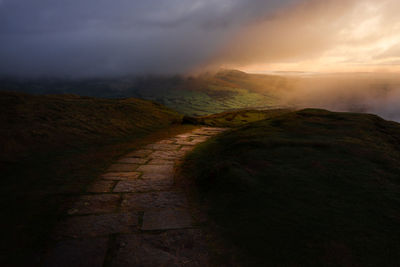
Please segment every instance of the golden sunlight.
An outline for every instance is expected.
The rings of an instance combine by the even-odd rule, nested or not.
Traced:
[[[329,0],[324,2],[308,1],[293,5],[262,21],[256,21],[251,25],[244,27],[219,54],[219,60],[225,63],[224,67],[241,69],[250,72],[277,71],[348,72],[380,71],[391,72],[400,70],[400,24],[395,11],[400,11],[400,6],[396,0],[374,1]]]

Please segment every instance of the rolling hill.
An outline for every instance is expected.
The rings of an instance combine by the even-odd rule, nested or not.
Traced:
[[[209,215],[209,225],[216,224],[215,233],[221,233],[225,240],[237,247],[241,262],[245,266],[396,266],[400,260],[399,248],[400,168],[400,124],[384,120],[374,115],[350,113],[335,113],[324,110],[306,109],[247,124],[219,136],[198,147],[187,159],[183,172],[195,180],[198,199]],[[224,259],[230,259],[231,251]]]
[[[231,70],[224,70],[215,74],[209,73],[193,76],[151,76],[88,79],[80,80],[56,79],[22,79],[6,78],[0,79],[0,89],[4,90],[24,92],[35,94],[74,94],[85,96],[116,98],[136,97],[154,101],[187,115],[193,116],[208,115],[236,109],[251,108],[269,108],[280,106],[279,92],[290,87],[289,79],[279,76],[248,74],[243,72]]]
[[[2,143],[2,150],[1,161],[11,160],[13,156],[28,154],[33,150],[37,152],[49,147],[68,146],[77,143],[95,142],[100,140],[126,137],[137,135],[143,135],[149,132],[166,127],[173,123],[180,123],[182,115],[159,104],[135,98],[121,99],[103,99],[70,95],[52,95],[38,96],[8,92],[0,92],[0,122],[2,126],[0,133],[0,139]]]

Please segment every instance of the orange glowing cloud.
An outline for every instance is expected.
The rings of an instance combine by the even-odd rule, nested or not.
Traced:
[[[249,25],[244,25],[218,52],[213,63],[228,68],[237,68],[251,72],[259,72],[271,70],[292,71],[318,71],[322,72],[343,71],[400,71],[400,21],[398,17],[400,10],[400,3],[396,0],[371,1],[367,0],[307,0],[286,7],[271,15],[256,19]]]

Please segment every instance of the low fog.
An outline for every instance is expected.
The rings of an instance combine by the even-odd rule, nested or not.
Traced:
[[[290,89],[281,92],[280,96],[284,105],[293,106],[299,108],[322,108],[334,111],[344,111],[370,113],[377,114],[386,119],[391,120],[400,121],[400,89],[400,78],[397,74],[377,73],[344,73],[340,74],[313,75],[298,77],[290,77]]]

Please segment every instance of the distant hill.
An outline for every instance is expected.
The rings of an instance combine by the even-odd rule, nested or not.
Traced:
[[[272,108],[280,105],[278,90],[285,90],[289,85],[288,79],[283,77],[268,75],[249,74],[234,70],[224,70],[214,74],[208,73],[196,76],[154,76],[126,77],[103,79],[70,80],[66,79],[34,79],[36,80],[6,78],[0,79],[0,90],[16,91],[37,94],[75,94],[83,96],[88,96],[112,98],[129,97],[137,97],[154,101],[164,105],[187,115],[207,115],[236,109],[249,108]]]
[[[264,120],[248,124],[223,134],[198,147],[188,158],[183,171],[186,177],[191,176],[196,182],[200,201],[216,226],[215,232],[222,234],[224,238],[238,248],[238,253],[227,252],[226,261],[235,254],[245,266],[397,266],[400,261],[400,227],[400,124],[384,120],[374,115],[350,113],[338,113],[314,109],[286,113]]]

